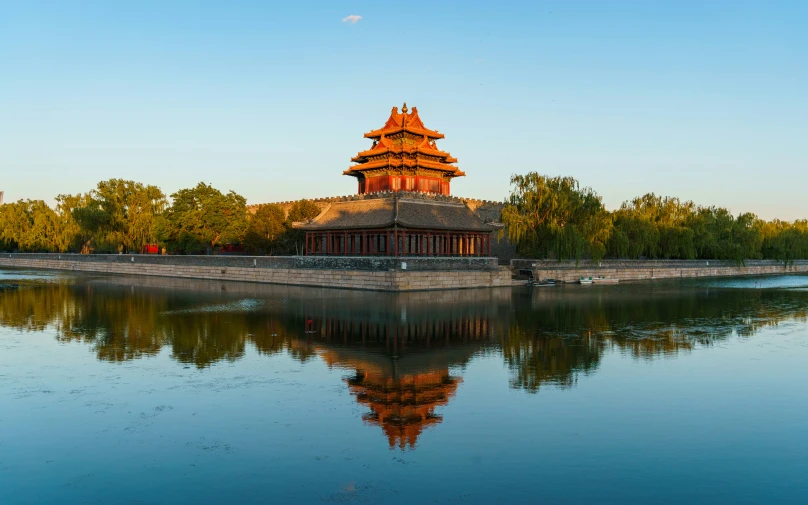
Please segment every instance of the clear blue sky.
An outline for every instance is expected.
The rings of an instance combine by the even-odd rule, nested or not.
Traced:
[[[401,2],[350,2],[14,1],[0,1],[0,188],[9,200],[28,198],[50,201],[56,194],[82,192],[113,176],[159,185],[167,194],[202,181],[243,194],[252,203],[354,193],[355,179],[340,175],[354,154],[370,145],[362,134],[383,124],[392,106],[416,105],[427,126],[447,134],[440,146],[454,154],[468,176],[452,184],[455,195],[501,200],[509,193],[509,175],[533,170],[552,175],[570,175],[600,192],[608,208],[648,191],[788,220],[808,215],[808,2],[680,1]],[[354,23],[342,20],[351,14],[362,18]]]

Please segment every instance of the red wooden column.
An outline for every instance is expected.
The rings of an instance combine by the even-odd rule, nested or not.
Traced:
[[[427,232],[427,256],[431,256],[432,248],[432,236],[431,232]]]
[[[392,234],[393,242],[393,256],[398,256],[398,235],[396,230],[393,230]],[[388,240],[388,245],[389,243],[389,238]]]

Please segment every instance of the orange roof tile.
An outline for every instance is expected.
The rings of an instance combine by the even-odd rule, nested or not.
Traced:
[[[393,107],[390,116],[385,124],[382,128],[365,133],[364,137],[373,139],[381,137],[383,135],[389,135],[405,131],[416,134],[429,136],[429,138],[440,139],[444,138],[444,135],[435,130],[427,129],[420,118],[416,107],[412,107],[412,112],[409,113],[405,102],[400,114],[397,107]]]
[[[361,177],[364,170],[383,169],[399,170],[403,168],[416,170],[420,168],[439,171],[450,177],[460,177],[466,174],[453,165],[458,160],[449,153],[441,150],[436,146],[436,139],[444,138],[443,134],[425,127],[415,107],[409,113],[405,102],[401,114],[395,106],[383,128],[365,134],[365,137],[374,139],[373,146],[369,149],[361,151],[350,160],[357,164],[342,173],[346,175]],[[405,131],[410,135],[396,135]]]

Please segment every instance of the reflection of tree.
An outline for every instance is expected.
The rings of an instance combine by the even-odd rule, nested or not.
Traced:
[[[808,315],[808,292],[776,290],[707,290],[691,288],[672,288],[667,285],[658,287],[642,286],[638,291],[626,286],[621,289],[593,290],[550,289],[533,293],[532,297],[515,298],[513,312],[506,331],[500,333],[500,343],[504,358],[512,373],[511,386],[533,392],[537,392],[543,383],[563,387],[574,385],[579,373],[588,373],[596,368],[605,349],[612,348],[642,360],[688,352],[699,346],[708,346],[733,334],[748,336],[788,318],[806,319]]]
[[[70,288],[66,285],[53,284],[41,289],[32,289],[36,287],[25,283],[19,283],[0,290],[0,325],[13,328],[20,331],[41,331],[59,319],[59,313],[66,300],[65,292]]]
[[[542,384],[550,384],[561,387],[572,387],[575,383],[579,372],[587,373],[598,366],[604,344],[602,340],[588,336],[576,339],[569,339],[564,337],[536,336],[522,331],[517,327],[510,327],[501,340],[503,356],[512,373],[511,386],[518,389],[524,389],[530,392],[537,392]]]
[[[204,367],[221,360],[238,360],[250,345],[266,356],[285,351],[300,362],[322,355],[324,349],[358,348],[398,358],[418,353],[423,363],[419,371],[440,369],[440,353],[473,345],[476,350],[489,349],[498,341],[504,359],[512,374],[512,387],[537,392],[544,383],[567,388],[575,384],[579,374],[595,370],[607,348],[644,360],[688,351],[737,334],[745,337],[788,318],[808,318],[808,292],[776,290],[716,290],[667,284],[624,286],[602,289],[550,288],[532,292],[479,290],[432,293],[385,294],[208,282],[111,278],[79,278],[74,282],[17,281],[0,291],[0,324],[24,331],[40,331],[51,325],[60,340],[89,343],[100,360],[121,361],[158,353],[167,345],[174,360]],[[352,371],[368,378],[367,365],[352,367]],[[246,300],[253,305],[240,306]]]

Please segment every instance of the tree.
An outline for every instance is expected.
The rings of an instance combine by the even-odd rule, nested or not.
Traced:
[[[20,201],[0,206],[0,245],[6,250],[18,250],[22,252],[61,252],[59,245],[59,219],[55,212],[41,200],[20,200]]]
[[[273,250],[279,248],[279,241],[286,230],[285,224],[286,218],[284,208],[277,204],[264,204],[258,206],[255,213],[250,216],[248,228],[244,241],[245,247],[250,253],[267,254],[272,254]]]
[[[91,241],[95,228],[91,227],[82,227],[76,217],[89,203],[91,199],[90,194],[78,195],[60,195],[56,196],[56,213],[59,219],[59,230],[58,245],[60,252],[72,251],[76,252],[87,253],[91,251]]]
[[[687,221],[692,215],[694,207],[692,202],[681,202],[678,198],[662,197],[650,193],[622,204],[621,208],[614,212],[614,231],[608,247],[610,254],[616,257],[636,259],[641,257],[670,259],[675,258],[692,259],[696,256],[692,232],[687,226]]]
[[[173,202],[156,224],[158,238],[167,245],[169,249],[184,253],[194,253],[205,252],[209,249],[227,244],[237,244],[243,241],[248,226],[246,204],[245,198],[232,191],[224,194],[210,185],[200,182],[195,188],[183,189],[171,195]]]
[[[305,233],[304,231],[293,228],[293,223],[308,220],[313,218],[320,214],[321,210],[314,202],[304,199],[295,202],[290,209],[284,224],[285,231],[279,243],[284,254],[300,254],[305,240]]]
[[[570,177],[549,177],[533,172],[523,175],[511,176],[512,192],[502,212],[502,219],[507,228],[509,238],[514,242],[520,255],[535,257],[554,257],[559,260],[573,258],[577,260],[587,256],[595,260],[602,258],[606,252],[606,243],[612,231],[612,218],[605,209],[599,196],[591,188],[580,188],[578,181]]]
[[[140,251],[147,244],[155,241],[154,219],[165,209],[166,203],[165,195],[155,186],[146,186],[141,183],[119,179],[98,182],[97,188],[85,195],[59,195],[58,200],[61,207],[68,208],[79,230],[76,239],[81,242],[83,251],[114,252]]]

